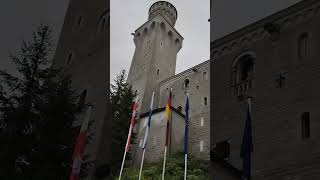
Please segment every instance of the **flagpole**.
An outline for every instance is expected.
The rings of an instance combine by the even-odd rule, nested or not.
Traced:
[[[169,138],[170,138],[170,142],[171,140],[171,134],[170,132],[170,137],[167,136],[169,136],[169,135],[171,123],[170,122],[170,118],[172,117],[171,112],[171,101],[172,91],[172,87],[170,90],[169,96],[167,101],[166,110],[165,109],[166,114],[167,118],[166,116],[167,121],[166,125],[165,140],[164,158],[163,164],[162,179],[163,180],[164,180],[165,174],[166,158],[167,154],[167,150],[169,142]],[[169,143],[171,144],[171,142]]]
[[[185,167],[184,176],[184,180],[188,179],[186,178],[187,176],[187,154],[185,154]]]
[[[145,150],[148,136],[150,125],[151,127],[151,120],[153,108],[153,104],[155,93],[156,92],[153,92],[151,102],[150,109],[149,113],[148,122],[146,129],[143,145],[143,151],[141,164],[140,169],[139,176],[139,180],[141,179],[141,177],[143,166],[145,154]]]
[[[127,138],[126,147],[125,145],[125,150],[122,162],[119,178],[119,180],[121,180],[122,173],[125,161],[126,156],[129,146],[129,144],[132,132],[133,126],[134,121],[136,113],[136,108],[139,97],[138,95],[136,99],[137,100],[135,100],[132,112],[130,125],[128,134]]]
[[[169,132],[170,139],[168,144],[169,148],[169,155],[171,153],[172,149],[171,143],[172,141],[172,132],[171,134],[172,126],[172,116],[170,111],[170,123],[171,121],[170,125]],[[170,90],[172,94],[172,87]],[[171,102],[170,101],[170,106],[171,106]],[[171,107],[170,108],[171,111]]]
[[[165,146],[164,156],[163,169],[162,176],[162,180],[164,180],[165,172],[166,156],[167,152],[167,146]]]
[[[248,100],[249,112],[251,115],[251,104],[252,98],[253,97],[249,96],[247,102]]]
[[[141,177],[143,166],[145,153],[145,149],[143,149],[142,160],[139,173],[139,180],[141,179]]]
[[[185,131],[185,140],[184,144],[185,158],[185,165],[184,176],[184,180],[188,179],[187,178],[187,158],[188,154],[187,154],[188,138],[188,125],[189,121],[188,123],[189,119],[188,120],[189,116],[188,118],[189,114],[188,116],[189,106],[189,93],[187,93],[187,100],[185,109],[186,113]]]

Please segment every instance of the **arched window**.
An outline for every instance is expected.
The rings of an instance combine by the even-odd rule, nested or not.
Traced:
[[[203,80],[207,80],[207,72],[203,72]]]
[[[159,69],[157,69],[157,73],[155,74],[159,75]]]
[[[70,65],[72,63],[73,57],[73,53],[70,52],[67,56],[66,59],[65,63],[66,65]]]
[[[109,14],[108,12],[104,12],[106,13],[102,13],[104,14],[100,17],[97,29],[97,32],[102,33],[100,32],[104,32],[107,28],[109,22],[110,16],[109,18]]]
[[[74,30],[76,30],[80,29],[84,21],[84,20],[82,16],[79,16],[76,20],[74,27]]]
[[[207,101],[207,97],[204,97],[204,105],[207,106],[208,102]]]
[[[236,59],[236,60],[233,65],[232,69],[232,73],[231,78],[232,76],[231,82],[232,86],[234,89],[234,94],[237,95],[241,94],[247,91],[252,88],[252,81],[254,78],[254,59],[252,55],[250,54],[245,54]]]
[[[302,33],[299,37],[298,42],[298,57],[301,59],[305,58],[306,56],[307,58],[308,52],[308,33],[304,32],[306,33]]]
[[[189,87],[190,80],[189,79],[185,79],[184,82],[184,88],[186,89],[190,88]]]

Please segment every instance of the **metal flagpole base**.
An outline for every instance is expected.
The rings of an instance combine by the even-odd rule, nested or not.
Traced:
[[[142,170],[143,166],[145,153],[145,149],[143,149],[142,160],[140,168],[139,176],[139,180],[141,179]]]
[[[185,154],[185,167],[184,176],[184,180],[188,179],[187,178],[187,154]]]
[[[119,180],[121,180],[122,173],[125,161],[126,153],[127,152],[126,149],[124,154],[122,163],[119,177]]]
[[[165,172],[166,156],[167,152],[167,146],[165,146],[164,155],[163,169],[162,176],[162,180],[164,180]]]

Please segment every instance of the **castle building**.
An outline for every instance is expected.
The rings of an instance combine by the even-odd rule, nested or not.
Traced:
[[[304,0],[290,7],[245,27],[226,36],[211,42],[211,109],[210,137],[211,145],[211,161],[213,178],[223,180],[240,179],[242,166],[242,160],[240,156],[240,152],[246,117],[247,104],[246,100],[248,96],[252,96],[251,116],[253,143],[253,151],[251,155],[251,166],[252,179],[259,180],[311,180],[320,178],[320,163],[319,159],[320,151],[319,139],[320,135],[319,126],[320,89],[319,82],[320,53],[318,49],[320,45],[320,0]],[[210,33],[215,33],[213,28]]]
[[[210,147],[209,132],[210,125],[209,112],[210,108],[209,95],[210,82],[209,78],[210,73],[209,60],[175,75],[177,54],[182,47],[183,39],[182,35],[174,28],[178,15],[177,10],[171,3],[164,1],[157,1],[149,8],[149,16],[147,22],[140,26],[134,33],[135,50],[128,76],[127,82],[132,85],[133,89],[140,97],[139,106],[140,116],[135,127],[135,131],[137,135],[135,146],[133,149],[134,164],[140,164],[142,151],[141,146],[144,136],[147,120],[146,116],[150,108],[152,93],[155,92],[154,106],[154,113],[148,138],[145,159],[148,162],[153,162],[159,160],[162,156],[164,149],[165,129],[166,121],[164,115],[164,111],[169,93],[172,88],[172,117],[171,140],[169,151],[171,153],[183,150],[184,122],[184,111],[186,100],[186,93],[189,93],[190,99],[189,122],[189,153],[202,159],[209,160],[209,151]]]
[[[93,3],[83,0],[70,0],[62,30],[61,32],[54,59],[54,67],[62,68],[67,75],[71,75],[72,85],[81,95],[79,101],[79,106],[84,106],[88,103],[94,105],[90,117],[90,124],[89,128],[90,142],[86,147],[85,154],[89,158],[85,158],[83,164],[87,164],[89,168],[85,179],[104,179],[108,174],[108,165],[110,161],[109,152],[110,154],[109,145],[107,139],[102,137],[110,137],[110,130],[105,116],[108,111],[107,106],[107,98],[109,93],[109,89],[106,84],[109,80],[109,75],[107,70],[109,67],[109,36],[110,32],[109,17],[109,4],[104,0],[97,0]],[[74,125],[78,128],[81,125],[86,107],[83,111],[78,113],[79,121]]]

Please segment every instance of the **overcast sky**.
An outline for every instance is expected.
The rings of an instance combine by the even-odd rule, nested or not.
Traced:
[[[0,21],[2,24],[0,30],[0,69],[6,68],[11,72],[14,68],[8,59],[8,50],[13,51],[19,49],[22,40],[27,39],[31,37],[31,32],[41,23],[51,24],[54,28],[55,34],[55,40],[57,41],[63,22],[66,9],[69,1],[67,0],[1,0],[0,7]],[[181,33],[184,38],[183,46],[179,53],[177,61],[177,72],[180,72],[208,59],[209,59],[209,21],[209,0],[168,0],[178,9],[178,19],[175,27]],[[149,7],[157,0],[111,0],[111,79],[123,69],[129,69],[134,51],[134,45],[131,33],[146,21]],[[299,0],[215,0],[213,7],[215,28],[213,34],[214,38],[218,38],[244,26],[291,5]]]
[[[52,26],[54,31],[54,38],[56,43],[63,23],[64,17],[69,0],[1,0],[0,7],[0,20],[1,24],[0,33],[0,69],[8,69],[9,73],[14,71],[14,66],[8,58],[8,51],[14,51],[19,49],[21,44],[22,40],[27,40],[31,38],[31,34],[41,23],[48,24]]]
[[[203,1],[187,0],[167,0],[176,7],[178,14],[178,18],[175,27],[178,32],[184,37],[182,48],[178,53],[176,69],[176,73],[180,72],[209,59],[210,54],[209,49],[210,45],[210,24],[208,20],[210,16],[209,1],[207,0]],[[111,0],[111,43],[111,61],[110,65],[111,69],[110,80],[114,79],[116,75],[124,68],[128,73],[131,63],[135,48],[135,47],[131,33],[148,20],[148,11],[150,7],[156,0]]]

